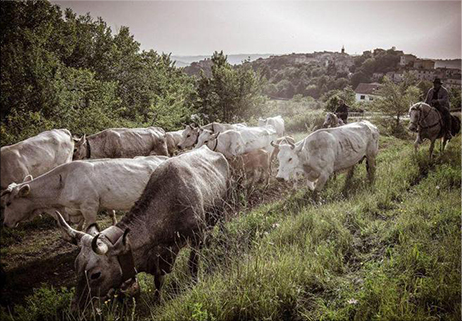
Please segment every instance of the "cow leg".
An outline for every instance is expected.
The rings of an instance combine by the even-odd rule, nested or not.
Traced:
[[[84,222],[87,226],[94,223],[96,223],[98,205],[97,204],[93,206],[90,204],[85,204],[80,210],[82,214],[83,218],[82,219],[79,223],[79,228],[77,229],[81,230],[84,226]]]
[[[193,282],[196,283],[198,282],[198,277],[199,257],[199,253],[198,253],[200,246],[196,246],[198,247],[192,247],[191,249],[190,256],[188,262],[188,267],[189,267]]]
[[[160,302],[161,298],[161,289],[163,285],[165,277],[161,272],[159,268],[154,275],[154,285],[155,289],[154,296],[154,301],[156,302]]]
[[[366,159],[366,167],[367,171],[368,179],[370,183],[373,183],[375,176],[375,159],[374,157],[370,157]]]
[[[352,178],[354,174],[355,166],[352,166],[348,172],[346,177],[345,186],[349,186],[348,185]],[[335,178],[335,174],[334,172],[334,176]]]
[[[330,176],[328,172],[324,172],[318,177],[314,191],[316,192],[320,191],[323,188],[329,177]]]

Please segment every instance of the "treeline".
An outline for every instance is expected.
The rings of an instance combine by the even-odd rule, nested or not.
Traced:
[[[399,59],[400,52],[393,49],[383,50],[378,49],[373,52],[367,51],[360,56],[352,58],[345,54],[333,53],[295,54],[279,56],[275,56],[265,59],[260,59],[250,63],[255,70],[261,70],[261,74],[267,79],[267,83],[264,88],[264,92],[271,97],[285,98],[290,99],[297,95],[308,96],[318,99],[327,94],[333,90],[343,90],[349,86],[354,89],[361,82],[371,82],[371,77],[374,72],[380,72],[384,73],[397,69],[400,58]],[[332,59],[324,59],[322,54],[331,55]],[[351,64],[345,63],[350,60]],[[351,77],[348,76],[352,73]]]
[[[229,66],[223,53],[214,53],[215,65],[212,77],[196,79],[187,75],[175,65],[168,54],[160,54],[153,50],[141,51],[140,46],[126,26],[114,33],[102,18],[94,19],[89,15],[78,16],[70,9],[63,9],[46,1],[8,1],[1,3],[0,37],[1,63],[0,102],[1,108],[0,119],[1,145],[10,144],[47,129],[66,127],[76,134],[91,133],[108,127],[160,126],[168,130],[177,129],[195,113],[212,120],[231,121],[249,116],[260,101],[260,79],[252,69],[245,67],[234,69]]]

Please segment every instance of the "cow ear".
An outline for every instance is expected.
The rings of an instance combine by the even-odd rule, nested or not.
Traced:
[[[23,182],[33,181],[31,180],[33,180],[33,176],[32,175],[28,175],[24,178]]]
[[[24,184],[26,185],[21,186],[19,190],[18,194],[20,197],[24,197],[28,195],[30,192],[30,185],[28,184]]]
[[[119,238],[114,245],[110,252],[110,255],[114,255],[115,256],[123,254],[127,252],[129,248],[128,241],[129,241],[128,236],[130,229],[128,228],[123,232],[125,233],[121,236]]]
[[[86,230],[86,233],[92,235],[90,236],[94,236],[97,235],[100,231],[100,229],[97,223],[92,223],[94,224],[89,225]]]

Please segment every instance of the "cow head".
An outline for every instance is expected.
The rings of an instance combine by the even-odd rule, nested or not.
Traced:
[[[72,138],[74,139],[74,143],[73,160],[81,160],[87,158],[87,146],[88,142],[86,138],[86,137],[85,133],[80,139],[76,138]]]
[[[279,149],[278,158],[279,163],[279,167],[278,172],[276,178],[279,180],[284,180],[288,181],[295,172],[299,165],[299,151],[297,147],[292,142],[288,141],[288,144],[284,144],[278,145]]]
[[[187,125],[185,129],[182,134],[182,138],[180,143],[176,146],[180,149],[183,149],[191,147],[195,145],[197,141],[199,135],[199,131],[200,129],[196,125],[190,124],[192,125]]]
[[[198,148],[204,145],[207,145],[207,143],[215,138],[216,136],[211,130],[203,129],[201,129],[200,132],[197,143],[195,147]]]
[[[261,118],[261,116],[258,120],[258,125],[259,127],[263,127],[266,126],[267,122],[267,119],[265,118]]]
[[[70,227],[63,218],[59,212],[57,212],[58,224],[63,232],[66,240],[79,246],[80,251],[75,261],[75,269],[77,276],[77,283],[75,296],[73,300],[73,308],[84,308],[93,298],[104,298],[123,286],[123,274],[118,257],[129,251],[128,236],[128,229],[121,233],[115,242],[111,242],[107,237],[110,229],[119,229],[116,227],[110,227],[105,230],[100,232],[96,224],[90,225],[85,232],[78,231]]]
[[[27,175],[24,180],[22,184],[11,183],[6,190],[1,193],[1,204],[4,211],[3,215],[4,215],[3,225],[10,227],[14,227],[20,222],[25,220],[30,219],[33,214],[32,205],[32,201],[27,197],[30,193],[31,189],[30,185],[26,183],[33,179],[31,175]]]

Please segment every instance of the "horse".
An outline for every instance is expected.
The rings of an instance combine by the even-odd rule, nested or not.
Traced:
[[[339,118],[336,114],[328,112],[326,115],[325,121],[324,122],[322,126],[322,128],[336,127],[344,125],[344,124],[343,120]]]
[[[432,158],[435,140],[441,138],[443,141],[440,147],[440,151],[443,151],[447,143],[450,139],[447,138],[442,131],[443,120],[438,110],[423,102],[419,102],[411,106],[409,110],[409,115],[410,119],[409,130],[417,133],[417,137],[414,143],[415,153],[418,149],[418,146],[422,143],[424,139],[429,139],[431,143],[429,150],[429,157]],[[454,137],[460,130],[460,126],[461,120],[457,117],[451,114],[452,120],[451,133]]]

